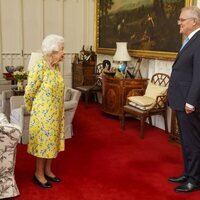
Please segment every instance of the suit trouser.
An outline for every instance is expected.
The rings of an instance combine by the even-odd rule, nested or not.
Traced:
[[[188,181],[194,184],[200,184],[200,112],[194,112],[190,114],[187,114],[183,111],[176,111],[178,124],[180,132],[180,136],[181,140],[183,154],[184,166],[184,174],[189,178]]]

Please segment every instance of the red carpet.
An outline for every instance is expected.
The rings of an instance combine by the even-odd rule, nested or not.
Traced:
[[[54,184],[52,189],[43,189],[31,182],[34,171],[34,161],[33,157],[27,154],[25,145],[18,145],[16,169],[16,179],[21,195],[14,199],[19,200],[55,200],[149,200],[197,200],[200,196],[200,191],[186,194],[176,194],[173,190],[176,185],[168,182],[168,177],[172,175],[179,175],[182,171],[181,148],[168,142],[168,138],[164,131],[154,127],[149,126],[145,127],[145,137],[143,141],[139,137],[139,124],[137,120],[129,119],[126,122],[126,131],[120,131],[120,124],[118,119],[101,113],[101,105],[97,104],[90,104],[89,108],[85,109],[84,104],[80,102],[74,121],[74,134],[73,138],[66,141],[66,148],[65,152],[60,153],[58,157],[54,162],[54,170],[57,176],[61,177],[62,183]]]

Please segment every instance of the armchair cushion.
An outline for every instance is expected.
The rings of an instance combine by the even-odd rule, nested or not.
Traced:
[[[142,106],[133,102],[129,102],[129,105],[132,106],[137,109],[144,111],[146,111],[150,109],[154,106],[154,104],[149,106]]]
[[[151,83],[148,83],[144,96],[150,97],[156,100],[157,96],[163,95],[167,90],[167,87],[156,85],[150,82]]]
[[[161,86],[156,85],[150,82],[148,85],[144,95],[142,96],[134,96],[128,97],[129,103],[129,105],[136,107],[142,110],[147,110],[151,108],[155,105],[157,97],[165,94],[167,90],[167,87]],[[163,101],[159,102],[162,103],[162,102]]]
[[[149,106],[153,104],[154,102],[155,104],[155,99],[152,98],[147,96],[132,96],[127,99],[132,102],[141,106]]]

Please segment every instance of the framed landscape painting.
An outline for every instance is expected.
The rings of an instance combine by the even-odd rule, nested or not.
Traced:
[[[139,57],[166,59],[174,59],[182,43],[182,37],[179,33],[179,27],[177,23],[182,7],[193,4],[193,0],[97,0],[96,9],[96,49],[97,53],[108,54],[114,54],[116,47],[116,42],[127,42],[129,52],[132,56]]]

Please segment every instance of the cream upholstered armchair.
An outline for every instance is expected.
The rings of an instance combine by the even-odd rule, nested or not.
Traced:
[[[3,90],[1,95],[0,93],[0,114],[3,113],[4,113],[8,121],[10,120],[10,97],[13,96],[14,92],[11,90]]]
[[[27,144],[28,140],[29,126],[30,117],[30,113],[26,110],[23,96],[13,96],[10,98],[10,102],[11,110],[10,119],[11,123],[14,123],[18,125],[22,128],[22,141],[20,141],[24,144]],[[81,93],[77,90],[70,88],[66,88],[65,91],[64,99],[65,99],[64,103],[65,111],[65,139],[70,138],[72,137],[73,133],[73,128],[72,123],[75,112],[77,108]]]
[[[6,114],[0,113],[0,199],[14,197],[20,194],[15,180],[14,168],[15,170],[16,152],[16,147],[20,140],[21,132],[20,128],[18,126],[9,123],[5,115]]]
[[[13,90],[3,90],[2,93],[2,111],[6,116],[9,121],[10,119],[10,97],[14,95],[14,94]]]
[[[28,139],[29,125],[30,117],[30,113],[26,110],[24,101],[24,97],[22,96],[12,96],[10,99],[10,122],[16,124],[20,126],[22,130],[22,136],[21,141],[23,144],[27,144]]]
[[[65,139],[70,138],[73,136],[73,126],[72,122],[78,105],[81,94],[81,92],[75,89],[71,88],[65,88],[64,102],[65,114],[64,113],[65,121]]]

